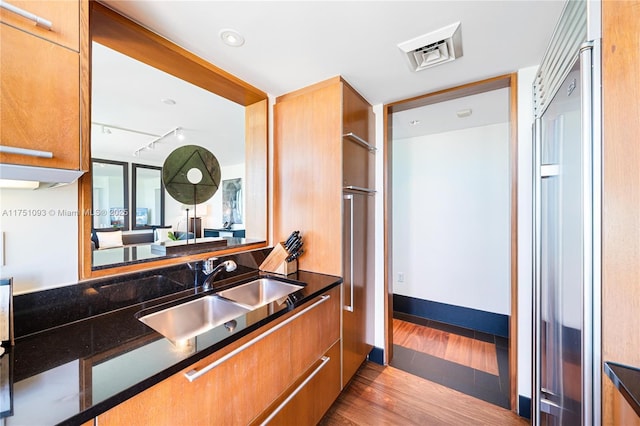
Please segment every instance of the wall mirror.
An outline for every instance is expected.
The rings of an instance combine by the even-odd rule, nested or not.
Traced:
[[[90,25],[91,37],[91,97],[90,158],[85,158],[85,164],[93,163],[92,174],[81,179],[81,205],[85,210],[97,207],[92,201],[93,183],[101,179],[95,159],[131,166],[130,177],[123,177],[130,201],[129,224],[122,227],[125,232],[139,233],[153,226],[173,227],[177,231],[186,231],[188,226],[184,206],[171,198],[159,184],[163,162],[175,148],[185,145],[200,145],[213,152],[220,163],[223,180],[239,179],[243,182],[242,223],[234,224],[247,237],[241,241],[232,241],[223,251],[230,252],[267,246],[267,95],[97,2],[92,2]],[[86,242],[96,226],[112,225],[82,218],[80,244],[83,279],[155,266],[150,263],[140,265],[141,259],[135,259],[135,264],[128,265],[126,256],[116,256],[119,260],[110,271],[109,264],[92,265],[93,252]],[[204,205],[194,206],[204,230],[222,228],[224,224],[222,190]],[[189,260],[189,255],[168,259],[164,256],[151,257],[149,261],[164,265]]]
[[[128,214],[129,209],[128,178],[128,163],[102,159],[95,159],[92,161],[93,179],[92,195],[93,205],[93,229],[112,228],[119,228],[123,230],[129,230],[129,225]]]
[[[144,229],[150,227],[165,226],[165,193],[164,186],[162,182],[162,168],[159,167],[133,163],[132,166],[132,186],[133,190],[132,199],[132,217],[131,221],[133,229]]]

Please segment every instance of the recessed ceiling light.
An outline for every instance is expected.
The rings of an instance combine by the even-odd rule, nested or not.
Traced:
[[[231,29],[224,29],[219,32],[220,37],[225,44],[232,47],[239,47],[243,45],[245,41],[244,37],[240,33],[235,30]]]
[[[408,125],[415,126],[420,124],[420,120],[412,120],[408,123],[410,124]]]
[[[168,105],[175,105],[176,103],[176,101],[170,98],[165,98],[161,99],[161,102]]]
[[[463,118],[468,117],[471,115],[472,115],[472,109],[468,108],[466,109],[458,110],[456,113],[459,118]]]

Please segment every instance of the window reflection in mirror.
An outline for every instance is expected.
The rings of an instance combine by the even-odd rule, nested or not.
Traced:
[[[162,168],[134,163],[132,167],[133,206],[132,211],[134,214],[131,219],[133,229],[143,229],[152,226],[164,226],[165,222],[165,200],[164,187],[162,181]]]
[[[119,228],[125,230],[129,230],[129,219],[128,214],[129,206],[128,183],[128,164],[124,162],[100,159],[92,159],[92,182],[93,214],[93,229],[114,228]]]

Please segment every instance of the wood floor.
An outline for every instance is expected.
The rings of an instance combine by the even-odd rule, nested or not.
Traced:
[[[453,362],[495,375],[499,374],[495,344],[431,328],[394,318],[393,323],[393,338],[394,344],[425,353]]]
[[[367,361],[360,369],[319,424],[324,426],[341,425],[506,425],[528,425],[527,421],[510,411],[418,377],[392,367],[386,367]]]

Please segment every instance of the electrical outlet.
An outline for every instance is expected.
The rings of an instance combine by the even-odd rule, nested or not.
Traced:
[[[397,282],[402,283],[404,282],[404,273],[402,272],[398,272]]]

